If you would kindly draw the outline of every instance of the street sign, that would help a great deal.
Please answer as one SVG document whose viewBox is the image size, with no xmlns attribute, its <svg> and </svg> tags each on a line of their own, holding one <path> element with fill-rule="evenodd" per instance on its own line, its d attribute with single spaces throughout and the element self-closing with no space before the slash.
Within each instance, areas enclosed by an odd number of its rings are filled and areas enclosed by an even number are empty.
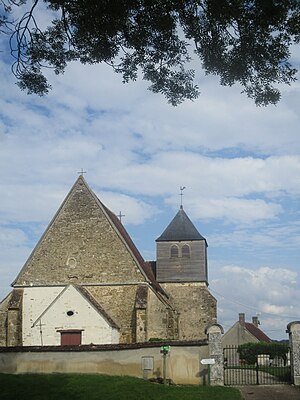
<svg viewBox="0 0 300 400">
<path fill-rule="evenodd" d="M 169 353 L 170 351 L 170 345 L 165 345 L 161 346 L 161 352 Z"/>
<path fill-rule="evenodd" d="M 207 359 L 203 359 L 200 361 L 202 365 L 211 365 L 215 364 L 215 359 L 211 358 Z"/>
</svg>

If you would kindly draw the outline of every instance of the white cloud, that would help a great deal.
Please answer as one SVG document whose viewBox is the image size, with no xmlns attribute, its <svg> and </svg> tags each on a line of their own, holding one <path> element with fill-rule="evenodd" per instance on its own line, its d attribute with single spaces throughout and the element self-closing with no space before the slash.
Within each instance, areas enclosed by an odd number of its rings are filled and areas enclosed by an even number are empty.
<svg viewBox="0 0 300 400">
<path fill-rule="evenodd" d="M 191 215 L 196 219 L 201 219 L 203 220 L 212 218 L 226 220 L 232 223 L 252 223 L 261 220 L 269 220 L 274 218 L 283 211 L 280 205 L 273 203 L 268 203 L 263 200 L 258 199 L 254 200 L 234 198 L 227 198 L 225 197 L 217 199 L 211 198 L 197 199 L 193 199 L 193 202 L 187 202 L 191 211 Z"/>
<path fill-rule="evenodd" d="M 0 210 L 0 221 L 5 224 L 27 222 L 47 222 L 58 208 L 63 198 L 62 191 L 56 186 L 49 186 L 21 184 L 21 181 L 17 184 L 8 185 L 1 185 L 2 194 L 2 206 Z"/>
<path fill-rule="evenodd" d="M 125 215 L 122 218 L 122 222 L 126 225 L 136 225 L 144 223 L 148 219 L 160 211 L 156 207 L 126 195 L 118 193 L 110 192 L 101 192 L 101 200 L 105 205 L 109 203 L 109 209 L 117 215 L 120 213 Z"/>
<path fill-rule="evenodd" d="M 246 312 L 248 321 L 254 315 L 258 315 L 261 322 L 261 329 L 267 333 L 271 338 L 284 338 L 287 323 L 300 317 L 298 304 L 300 300 L 299 283 L 299 275 L 295 271 L 285 268 L 260 267 L 256 269 L 249 267 L 243 267 L 236 265 L 226 265 L 218 268 L 218 276 L 212 278 L 210 287 L 213 294 L 218 298 L 219 314 L 219 322 L 225 324 L 227 330 L 238 318 L 238 312 Z"/>
<path fill-rule="evenodd" d="M 251 250 L 254 248 L 266 249 L 270 250 L 276 248 L 288 253 L 291 250 L 295 250 L 299 248 L 300 232 L 300 221 L 284 222 L 280 222 L 275 221 L 273 224 L 262 221 L 258 224 L 258 220 L 255 225 L 249 225 L 237 226 L 231 230 L 228 230 L 226 233 L 217 231 L 209 235 L 209 240 L 216 248 L 233 246 L 237 249 L 246 247 Z"/>
<path fill-rule="evenodd" d="M 2 249 L 3 247 L 8 245 L 13 246 L 18 246 L 23 245 L 27 242 L 27 238 L 23 231 L 20 229 L 6 228 L 8 227 L 1 227 L 0 236 L 0 241 Z"/>
<path fill-rule="evenodd" d="M 264 304 L 262 308 L 262 311 L 266 313 L 277 314 L 280 316 L 281 315 L 287 315 L 291 312 L 290 308 L 292 307 L 288 306 L 280 306 L 272 304 Z M 275 293 L 275 296 L 278 295 L 278 292 L 273 292 L 273 296 Z"/>
</svg>

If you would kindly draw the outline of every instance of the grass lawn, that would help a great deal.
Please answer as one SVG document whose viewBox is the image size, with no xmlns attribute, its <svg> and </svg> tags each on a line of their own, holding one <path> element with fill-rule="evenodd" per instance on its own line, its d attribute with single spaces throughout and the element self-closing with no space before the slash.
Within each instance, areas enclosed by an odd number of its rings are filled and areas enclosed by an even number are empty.
<svg viewBox="0 0 300 400">
<path fill-rule="evenodd" d="M 237 389 L 225 387 L 190 386 L 166 386 L 149 382 L 136 378 L 121 376 L 92 375 L 78 374 L 36 374 L 16 375 L 0 374 L 0 400 L 7 400 L 97 400 L 158 400 L 162 399 L 167 400 L 241 400 L 241 395 Z"/>
</svg>

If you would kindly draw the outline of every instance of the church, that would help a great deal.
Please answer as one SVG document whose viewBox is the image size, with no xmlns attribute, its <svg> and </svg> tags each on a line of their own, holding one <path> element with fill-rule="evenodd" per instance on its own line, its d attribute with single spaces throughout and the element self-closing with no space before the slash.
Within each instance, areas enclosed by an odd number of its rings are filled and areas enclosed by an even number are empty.
<svg viewBox="0 0 300 400">
<path fill-rule="evenodd" d="M 0 346 L 50 346 L 135 343 L 164 339 L 185 341 L 206 339 L 205 329 L 216 322 L 216 300 L 208 290 L 207 241 L 198 231 L 181 206 L 171 222 L 156 240 L 156 261 L 145 261 L 117 216 L 106 207 L 91 189 L 82 175 L 80 175 L 16 278 L 12 284 L 12 290 L 0 304 Z"/>
</svg>

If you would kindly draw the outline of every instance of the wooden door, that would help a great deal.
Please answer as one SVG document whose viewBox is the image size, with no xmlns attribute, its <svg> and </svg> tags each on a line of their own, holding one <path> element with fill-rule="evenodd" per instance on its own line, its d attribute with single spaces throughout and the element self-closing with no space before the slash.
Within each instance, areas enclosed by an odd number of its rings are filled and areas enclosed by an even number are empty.
<svg viewBox="0 0 300 400">
<path fill-rule="evenodd" d="M 79 330 L 70 330 L 66 331 L 61 331 L 61 345 L 64 346 L 72 346 L 81 345 L 82 334 L 81 332 L 83 331 Z"/>
</svg>

